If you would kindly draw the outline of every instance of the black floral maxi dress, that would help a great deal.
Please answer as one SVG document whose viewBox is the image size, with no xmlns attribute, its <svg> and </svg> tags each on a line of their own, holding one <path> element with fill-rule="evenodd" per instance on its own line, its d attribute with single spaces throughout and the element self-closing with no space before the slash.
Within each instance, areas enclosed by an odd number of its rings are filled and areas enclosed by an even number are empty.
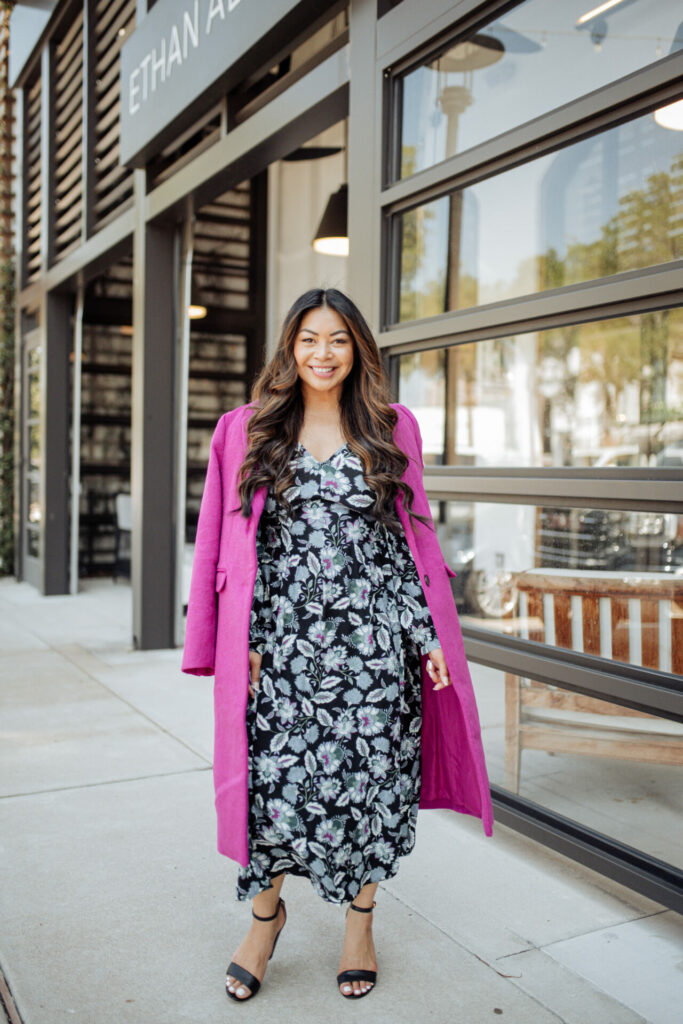
<svg viewBox="0 0 683 1024">
<path fill-rule="evenodd" d="M 257 569 L 250 625 L 250 648 L 262 654 L 259 688 L 247 704 L 249 787 L 249 863 L 238 871 L 237 899 L 251 899 L 283 871 L 307 877 L 321 897 L 335 904 L 353 900 L 364 884 L 392 877 L 398 870 L 398 860 L 414 847 L 420 789 L 421 697 L 420 655 L 440 646 L 411 553 L 403 533 L 394 533 L 365 512 L 375 499 L 363 476 L 361 463 L 346 444 L 321 464 L 299 443 L 292 460 L 296 480 L 287 493 L 291 513 L 269 493 L 257 530 Z"/>
</svg>

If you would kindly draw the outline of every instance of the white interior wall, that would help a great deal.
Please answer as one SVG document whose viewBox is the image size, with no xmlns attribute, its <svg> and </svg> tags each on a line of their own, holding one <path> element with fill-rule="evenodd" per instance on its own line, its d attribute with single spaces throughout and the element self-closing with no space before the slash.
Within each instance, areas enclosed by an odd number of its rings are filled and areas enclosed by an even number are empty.
<svg viewBox="0 0 683 1024">
<path fill-rule="evenodd" d="M 345 172 L 344 152 L 317 160 L 291 162 L 279 161 L 269 166 L 268 227 L 268 268 L 267 355 L 273 353 L 284 317 L 298 295 L 313 287 L 333 287 L 345 291 L 347 278 L 347 258 L 319 254 L 312 248 L 312 240 L 330 195 L 343 183 Z M 344 146 L 344 123 L 338 123 L 307 142 L 307 146 Z"/>
</svg>

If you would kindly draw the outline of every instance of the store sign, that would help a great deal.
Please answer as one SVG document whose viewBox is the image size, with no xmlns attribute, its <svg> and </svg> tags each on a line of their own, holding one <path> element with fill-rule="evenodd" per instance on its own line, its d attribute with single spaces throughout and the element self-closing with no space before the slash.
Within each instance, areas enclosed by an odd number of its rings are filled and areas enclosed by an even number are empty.
<svg viewBox="0 0 683 1024">
<path fill-rule="evenodd" d="M 230 71 L 237 73 L 248 52 L 267 36 L 277 40 L 277 34 L 286 31 L 286 19 L 295 14 L 318 14 L 331 4 L 298 0 L 202 0 L 159 0 L 124 44 L 121 53 L 121 163 L 140 164 L 169 127 L 203 97 L 210 101 L 212 89 L 230 87 Z"/>
</svg>

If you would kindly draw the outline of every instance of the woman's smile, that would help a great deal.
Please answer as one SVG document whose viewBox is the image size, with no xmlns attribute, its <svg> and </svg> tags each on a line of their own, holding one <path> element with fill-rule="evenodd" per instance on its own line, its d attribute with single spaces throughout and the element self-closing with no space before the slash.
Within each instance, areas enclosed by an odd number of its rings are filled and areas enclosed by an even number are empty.
<svg viewBox="0 0 683 1024">
<path fill-rule="evenodd" d="M 317 395 L 340 397 L 344 381 L 351 371 L 354 360 L 354 344 L 348 328 L 341 316 L 333 308 L 321 307 L 309 311 L 302 319 L 293 347 L 293 352 L 303 390 L 304 401 L 311 400 Z M 332 387 L 320 389 L 313 381 L 330 383 Z M 334 359 L 335 363 L 329 363 L 330 358 Z"/>
</svg>

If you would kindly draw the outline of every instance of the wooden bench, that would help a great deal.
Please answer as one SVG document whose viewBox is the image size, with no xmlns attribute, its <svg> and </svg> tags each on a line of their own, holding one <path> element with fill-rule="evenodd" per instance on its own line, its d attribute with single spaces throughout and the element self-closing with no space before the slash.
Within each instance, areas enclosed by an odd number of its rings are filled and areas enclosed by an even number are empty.
<svg viewBox="0 0 683 1024">
<path fill-rule="evenodd" d="M 525 638 L 653 669 L 683 674 L 683 580 L 656 573 L 586 571 L 533 569 L 519 574 L 515 581 L 519 596 L 519 628 L 514 631 Z M 505 673 L 505 755 L 504 770 L 505 788 L 518 793 L 522 750 L 526 749 L 683 766 L 683 725 L 613 703 L 564 690 L 555 686 Z"/>
</svg>

